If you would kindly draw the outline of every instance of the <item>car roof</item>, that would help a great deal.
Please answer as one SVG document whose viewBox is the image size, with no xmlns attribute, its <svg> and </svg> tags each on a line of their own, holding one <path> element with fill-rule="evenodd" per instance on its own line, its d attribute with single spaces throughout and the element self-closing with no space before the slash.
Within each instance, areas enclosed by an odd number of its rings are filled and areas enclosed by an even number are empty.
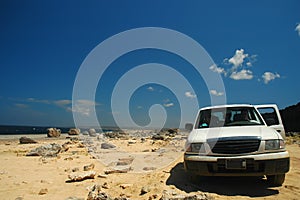
<svg viewBox="0 0 300 200">
<path fill-rule="evenodd" d="M 222 105 L 210 106 L 204 107 L 199 110 L 213 109 L 216 108 L 220 108 L 235 107 L 254 107 L 253 105 L 247 104 L 225 104 L 227 105 Z"/>
</svg>

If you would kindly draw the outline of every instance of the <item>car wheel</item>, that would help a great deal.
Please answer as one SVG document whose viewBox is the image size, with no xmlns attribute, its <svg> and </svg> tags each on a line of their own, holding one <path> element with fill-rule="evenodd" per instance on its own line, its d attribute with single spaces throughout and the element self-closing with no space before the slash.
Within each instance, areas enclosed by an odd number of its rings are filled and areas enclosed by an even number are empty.
<svg viewBox="0 0 300 200">
<path fill-rule="evenodd" d="M 270 186 L 281 186 L 283 183 L 285 179 L 285 174 L 279 174 L 277 175 L 269 175 L 267 176 L 267 180 Z"/>
</svg>

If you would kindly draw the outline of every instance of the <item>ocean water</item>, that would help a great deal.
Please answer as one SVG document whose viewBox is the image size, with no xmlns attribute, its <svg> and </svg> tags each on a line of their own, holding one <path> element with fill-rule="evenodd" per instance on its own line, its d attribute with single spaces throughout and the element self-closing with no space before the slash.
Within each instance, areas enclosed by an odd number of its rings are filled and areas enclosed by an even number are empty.
<svg viewBox="0 0 300 200">
<path fill-rule="evenodd" d="M 18 134 L 16 135 L 25 134 L 47 134 L 47 129 L 51 127 L 35 126 L 20 126 L 4 125 L 0 125 L 0 135 L 7 134 Z M 54 127 L 62 130 L 60 131 L 63 133 L 69 132 L 70 127 Z"/>
</svg>

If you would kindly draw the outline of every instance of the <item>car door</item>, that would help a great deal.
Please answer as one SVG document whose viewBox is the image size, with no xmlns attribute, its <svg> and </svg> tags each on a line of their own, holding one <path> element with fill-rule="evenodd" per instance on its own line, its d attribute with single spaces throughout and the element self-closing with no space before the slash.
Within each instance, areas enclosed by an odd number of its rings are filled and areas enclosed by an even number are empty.
<svg viewBox="0 0 300 200">
<path fill-rule="evenodd" d="M 280 133 L 283 138 L 285 138 L 285 132 L 284 128 L 280 114 L 278 107 L 274 104 L 269 104 L 265 105 L 256 105 L 255 107 L 260 113 L 267 125 L 268 126 L 275 129 L 276 131 Z"/>
</svg>

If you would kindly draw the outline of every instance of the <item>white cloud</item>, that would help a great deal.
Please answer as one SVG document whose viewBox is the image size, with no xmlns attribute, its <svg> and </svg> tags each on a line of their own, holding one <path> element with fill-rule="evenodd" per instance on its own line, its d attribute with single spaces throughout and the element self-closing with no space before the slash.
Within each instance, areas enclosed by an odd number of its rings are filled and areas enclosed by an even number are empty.
<svg viewBox="0 0 300 200">
<path fill-rule="evenodd" d="M 54 105 L 55 104 L 59 106 L 64 106 L 72 103 L 72 101 L 70 100 L 56 100 L 58 101 L 54 101 Z"/>
<path fill-rule="evenodd" d="M 208 68 L 212 71 L 217 73 L 226 75 L 226 72 L 224 68 L 219 67 L 215 64 L 212 65 Z"/>
<path fill-rule="evenodd" d="M 189 98 L 196 98 L 197 96 L 191 92 L 190 91 L 186 91 L 188 92 L 185 92 L 185 96 Z"/>
<path fill-rule="evenodd" d="M 244 54 L 244 49 L 239 49 L 241 50 L 236 50 L 235 55 L 227 61 L 230 63 L 234 66 L 234 70 L 235 69 L 242 65 L 244 61 L 244 59 L 248 57 L 248 54 Z"/>
<path fill-rule="evenodd" d="M 150 91 L 154 91 L 154 88 L 150 86 L 146 89 Z"/>
<path fill-rule="evenodd" d="M 99 105 L 97 102 L 89 100 L 82 99 L 80 100 L 76 100 L 76 103 L 87 106 L 92 106 Z"/>
<path fill-rule="evenodd" d="M 164 107 L 171 107 L 175 105 L 172 103 L 166 103 L 168 104 L 163 104 Z"/>
<path fill-rule="evenodd" d="M 16 103 L 15 106 L 19 108 L 28 108 L 29 106 L 25 104 L 20 103 Z"/>
<path fill-rule="evenodd" d="M 42 100 L 33 98 L 29 98 L 25 101 L 30 102 L 37 103 L 50 104 L 51 104 L 51 101 L 47 100 Z"/>
<path fill-rule="evenodd" d="M 83 99 L 79 99 L 81 100 L 75 100 L 77 101 L 73 102 L 74 104 L 72 108 L 71 107 L 67 107 L 66 110 L 72 112 L 76 112 L 81 114 L 85 116 L 90 116 L 91 113 L 95 106 L 100 105 L 97 102 L 89 100 Z"/>
<path fill-rule="evenodd" d="M 298 23 L 295 29 L 296 32 L 297 30 L 299 37 L 300 35 L 300 23 Z"/>
<path fill-rule="evenodd" d="M 210 94 L 214 95 L 215 96 L 222 96 L 225 94 L 222 92 L 218 92 L 215 90 L 210 90 Z"/>
<path fill-rule="evenodd" d="M 263 79 L 265 84 L 267 84 L 271 81 L 277 78 L 280 78 L 280 75 L 277 73 L 275 74 L 271 72 L 265 72 L 262 76 Z"/>
<path fill-rule="evenodd" d="M 252 67 L 252 63 L 250 61 L 245 64 L 249 67 Z"/>
<path fill-rule="evenodd" d="M 243 69 L 243 70 L 237 72 L 237 71 L 232 72 L 232 75 L 231 73 L 230 78 L 234 79 L 235 80 L 249 80 L 253 78 L 253 74 L 252 71 Z"/>
</svg>

